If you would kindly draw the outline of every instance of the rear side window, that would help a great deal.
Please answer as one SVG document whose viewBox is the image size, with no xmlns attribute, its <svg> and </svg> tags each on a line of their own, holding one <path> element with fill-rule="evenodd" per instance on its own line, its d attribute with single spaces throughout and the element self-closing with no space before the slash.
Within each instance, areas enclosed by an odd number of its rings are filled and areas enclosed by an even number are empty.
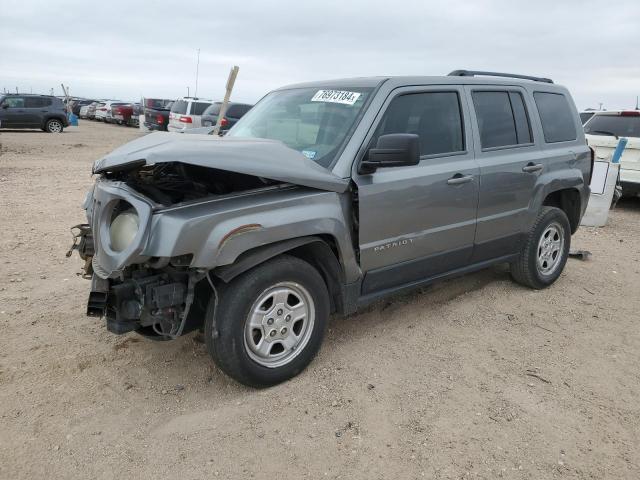
<svg viewBox="0 0 640 480">
<path fill-rule="evenodd" d="M 183 100 L 177 100 L 173 105 L 171 108 L 171 112 L 173 113 L 180 114 L 187 114 L 188 102 Z"/>
<path fill-rule="evenodd" d="M 584 126 L 585 133 L 595 135 L 603 135 L 623 137 L 631 137 L 640 138 L 640 114 L 636 115 L 596 115 Z"/>
<path fill-rule="evenodd" d="M 198 102 L 193 102 L 191 106 L 191 109 L 190 114 L 193 115 L 202 115 L 205 110 L 212 104 L 208 103 Z"/>
<path fill-rule="evenodd" d="M 474 91 L 472 96 L 481 138 L 481 145 L 483 149 L 528 144 L 532 142 L 531 130 L 524 100 L 519 92 L 495 91 Z"/>
<path fill-rule="evenodd" d="M 577 138 L 575 126 L 575 120 L 566 97 L 562 94 L 543 92 L 534 92 L 534 98 L 541 120 L 545 142 L 552 143 L 575 140 Z"/>
<path fill-rule="evenodd" d="M 203 113 L 205 115 L 218 115 L 221 107 L 221 103 L 216 102 L 208 107 Z"/>
<path fill-rule="evenodd" d="M 420 156 L 459 152 L 464 151 L 464 137 L 462 116 L 458 94 L 454 92 L 427 92 L 422 93 L 402 95 L 393 99 L 389 106 L 373 140 L 373 146 L 377 142 L 377 138 L 382 135 L 396 133 L 406 133 L 417 134 L 420 139 Z"/>
<path fill-rule="evenodd" d="M 239 104 L 230 105 L 226 115 L 232 118 L 240 118 L 245 114 L 248 112 L 251 107 L 252 106 Z"/>
<path fill-rule="evenodd" d="M 36 97 L 25 97 L 25 107 L 28 108 L 44 108 L 42 107 L 50 106 L 52 102 L 50 98 Z"/>
</svg>

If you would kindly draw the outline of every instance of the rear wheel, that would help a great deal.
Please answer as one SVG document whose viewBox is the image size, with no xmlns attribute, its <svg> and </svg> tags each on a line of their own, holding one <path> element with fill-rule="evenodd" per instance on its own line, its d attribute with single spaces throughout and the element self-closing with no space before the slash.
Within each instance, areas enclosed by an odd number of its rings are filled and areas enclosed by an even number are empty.
<svg viewBox="0 0 640 480">
<path fill-rule="evenodd" d="M 295 257 L 283 255 L 258 266 L 236 278 L 223 288 L 217 306 L 215 297 L 211 299 L 205 324 L 205 338 L 209 353 L 217 365 L 229 376 L 246 385 L 254 387 L 265 387 L 277 384 L 297 375 L 309 364 L 319 350 L 325 331 L 329 314 L 329 295 L 323 279 L 311 265 Z"/>
<path fill-rule="evenodd" d="M 519 259 L 511 264 L 511 274 L 513 279 L 520 284 L 536 289 L 542 289 L 554 283 L 562 272 L 567 261 L 571 238 L 571 231 L 569 221 L 563 210 L 553 207 L 543 207 L 526 238 Z"/>
</svg>

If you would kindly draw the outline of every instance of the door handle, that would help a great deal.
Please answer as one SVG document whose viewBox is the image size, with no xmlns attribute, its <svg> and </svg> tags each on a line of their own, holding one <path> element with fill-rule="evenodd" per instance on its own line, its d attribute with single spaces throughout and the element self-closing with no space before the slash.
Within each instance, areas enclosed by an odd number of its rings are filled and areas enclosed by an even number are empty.
<svg viewBox="0 0 640 480">
<path fill-rule="evenodd" d="M 465 176 L 459 173 L 454 175 L 454 176 L 447 180 L 447 184 L 450 185 L 458 185 L 468 183 L 473 181 L 474 177 L 471 175 L 467 175 Z"/>
<path fill-rule="evenodd" d="M 530 163 L 523 167 L 522 170 L 523 172 L 528 173 L 533 173 L 539 171 L 543 169 L 543 165 L 541 164 L 536 164 Z"/>
</svg>

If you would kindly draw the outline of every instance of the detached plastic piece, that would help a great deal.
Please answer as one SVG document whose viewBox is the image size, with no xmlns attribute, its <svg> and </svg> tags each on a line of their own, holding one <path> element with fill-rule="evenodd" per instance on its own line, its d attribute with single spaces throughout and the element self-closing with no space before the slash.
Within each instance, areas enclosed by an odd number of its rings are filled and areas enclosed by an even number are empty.
<svg viewBox="0 0 640 480">
<path fill-rule="evenodd" d="M 582 250 L 570 250 L 568 256 L 569 254 L 569 257 L 578 259 L 584 261 L 589 260 L 592 255 L 590 251 Z"/>
</svg>

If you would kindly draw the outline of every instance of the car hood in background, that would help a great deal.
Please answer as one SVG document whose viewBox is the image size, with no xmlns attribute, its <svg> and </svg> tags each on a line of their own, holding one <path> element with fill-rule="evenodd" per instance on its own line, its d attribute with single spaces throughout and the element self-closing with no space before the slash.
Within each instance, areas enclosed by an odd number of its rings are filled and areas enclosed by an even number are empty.
<svg viewBox="0 0 640 480">
<path fill-rule="evenodd" d="M 142 165 L 153 165 L 161 163 L 177 162 L 246 174 L 303 186 L 342 193 L 347 189 L 349 182 L 317 164 L 279 141 L 263 139 L 251 139 L 205 135 L 189 135 L 167 132 L 156 132 L 137 139 L 118 148 L 95 163 L 93 173 L 113 172 L 137 168 Z"/>
</svg>

